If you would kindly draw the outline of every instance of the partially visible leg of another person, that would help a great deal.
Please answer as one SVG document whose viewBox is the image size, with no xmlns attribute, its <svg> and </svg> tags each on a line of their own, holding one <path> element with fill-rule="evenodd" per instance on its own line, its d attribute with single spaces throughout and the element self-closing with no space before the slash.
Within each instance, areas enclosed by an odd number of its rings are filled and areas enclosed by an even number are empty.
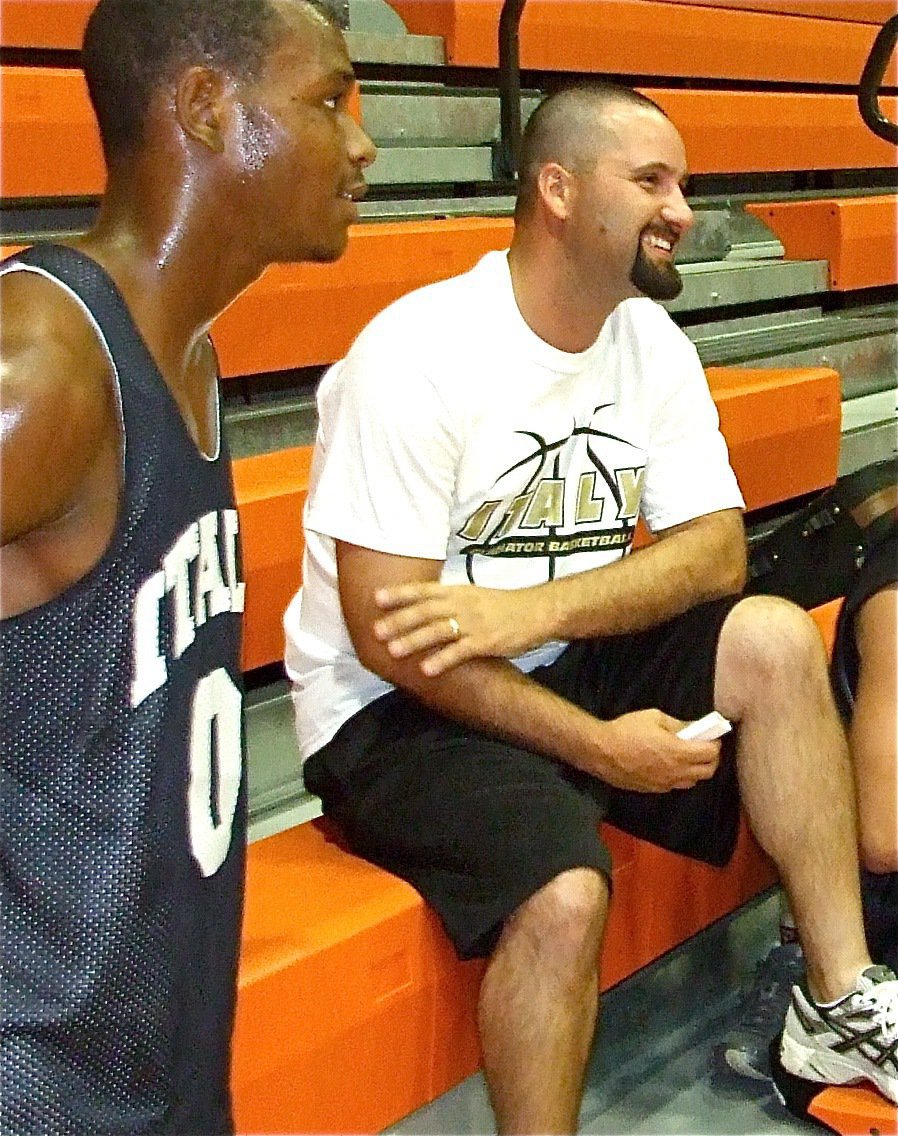
<svg viewBox="0 0 898 1136">
<path fill-rule="evenodd" d="M 479 1004 L 479 1022 L 486 1078 L 499 1132 L 570 1133 L 577 1129 L 584 1072 L 595 1027 L 598 1005 L 598 960 L 609 897 L 607 879 L 594 869 L 580 868 L 562 873 L 524 903 L 507 921 L 483 979 Z"/>
<path fill-rule="evenodd" d="M 849 733 L 858 797 L 864 914 L 872 956 L 894 969 L 898 966 L 898 736 L 898 590 L 894 583 L 869 597 L 855 616 L 854 628 L 859 670 Z"/>
<path fill-rule="evenodd" d="M 738 767 L 743 804 L 756 837 L 777 865 L 806 955 L 808 1000 L 797 988 L 787 1017 L 781 1056 L 787 1071 L 814 1080 L 841 1084 L 868 1078 L 898 1104 L 898 1068 L 887 1052 L 897 1039 L 898 984 L 893 975 L 872 969 L 863 931 L 857 849 L 858 843 L 854 784 L 846 742 L 829 685 L 825 653 L 813 620 L 793 604 L 770 597 L 753 597 L 738 603 L 725 623 L 719 646 L 715 704 L 721 713 L 740 722 Z M 854 1044 L 849 1019 L 863 1020 L 864 1044 Z"/>
<path fill-rule="evenodd" d="M 738 1017 L 720 1045 L 718 1052 L 723 1062 L 738 1075 L 766 1082 L 770 1075 L 768 1052 L 770 1041 L 780 1029 L 791 998 L 792 987 L 803 980 L 805 973 L 804 957 L 787 901 L 781 893 L 778 936 L 757 964 L 743 995 Z"/>
</svg>

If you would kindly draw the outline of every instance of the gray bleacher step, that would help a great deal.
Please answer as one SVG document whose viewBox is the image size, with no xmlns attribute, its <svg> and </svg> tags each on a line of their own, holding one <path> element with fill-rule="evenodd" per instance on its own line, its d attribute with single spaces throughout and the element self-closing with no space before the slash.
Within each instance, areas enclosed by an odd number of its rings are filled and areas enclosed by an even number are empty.
<svg viewBox="0 0 898 1136">
<path fill-rule="evenodd" d="M 468 183 L 489 183 L 493 180 L 492 150 L 491 146 L 437 146 L 381 147 L 374 163 L 366 172 L 366 179 L 371 186 L 407 185 L 430 185 Z"/>
<path fill-rule="evenodd" d="M 355 32 L 351 30 L 344 33 L 348 53 L 352 63 L 370 63 L 415 66 L 442 66 L 446 63 L 444 41 L 439 37 L 406 34 L 400 36 L 369 32 Z"/>
<path fill-rule="evenodd" d="M 430 196 L 422 198 L 404 198 L 363 201 L 359 207 L 361 221 L 441 219 L 465 216 L 482 216 L 487 217 L 510 216 L 514 213 L 515 196 L 500 194 L 457 197 Z"/>
<path fill-rule="evenodd" d="M 434 145 L 441 144 L 463 146 L 491 143 L 500 137 L 500 104 L 497 91 L 469 88 L 452 88 L 431 84 L 403 84 L 364 81 L 360 86 L 362 120 L 368 133 L 378 145 Z M 522 119 L 526 120 L 539 101 L 540 93 L 531 93 L 522 97 Z"/>
<path fill-rule="evenodd" d="M 838 371 L 843 378 L 842 393 L 844 398 L 856 397 L 895 385 L 895 377 L 898 372 L 898 348 L 895 337 L 896 327 L 894 315 L 884 314 L 876 318 L 860 319 L 840 315 L 820 316 L 811 314 L 804 318 L 764 327 L 718 328 L 712 324 L 685 329 L 696 347 L 704 365 L 743 365 L 765 367 L 795 367 L 828 366 Z"/>
<path fill-rule="evenodd" d="M 338 0 L 343 10 L 342 24 L 350 58 L 354 62 L 395 64 L 400 65 L 442 65 L 446 62 L 443 38 L 409 33 L 402 19 L 386 0 Z"/>
<path fill-rule="evenodd" d="M 224 405 L 224 427 L 232 460 L 274 452 L 298 446 L 310 445 L 314 442 L 317 425 L 317 415 L 314 392 L 306 391 L 249 404 Z"/>
<path fill-rule="evenodd" d="M 721 262 L 686 264 L 682 265 L 681 272 L 684 284 L 682 293 L 675 299 L 664 304 L 667 310 L 673 313 L 706 309 L 725 308 L 730 305 L 783 299 L 792 296 L 803 296 L 825 292 L 827 285 L 827 261 L 757 261 L 735 262 L 726 260 Z"/>
<path fill-rule="evenodd" d="M 362 32 L 373 33 L 389 36 L 400 36 L 408 34 L 407 27 L 399 14 L 387 0 L 339 0 L 345 7 L 346 11 L 343 23 L 344 30 L 357 33 Z"/>
<path fill-rule="evenodd" d="M 839 465 L 839 476 L 850 473 L 870 463 L 895 455 L 898 424 L 898 399 L 895 388 L 885 390 L 843 403 L 842 414 L 842 434 Z"/>
<path fill-rule="evenodd" d="M 246 729 L 248 764 L 249 816 L 249 838 L 250 842 L 270 836 L 321 814 L 320 800 L 305 791 L 302 781 L 301 766 L 294 730 L 292 703 L 287 682 L 280 681 L 259 689 L 249 691 L 246 698 Z"/>
<path fill-rule="evenodd" d="M 435 219 L 468 216 L 498 217 L 514 215 L 515 197 L 509 194 L 487 193 L 468 196 L 429 196 L 417 198 L 389 198 L 362 202 L 359 208 L 360 218 L 364 221 Z M 718 261 L 728 257 L 731 251 L 731 240 L 729 228 L 730 214 L 724 210 L 699 210 L 696 214 L 696 223 L 683 240 L 677 252 L 678 264 Z"/>
</svg>

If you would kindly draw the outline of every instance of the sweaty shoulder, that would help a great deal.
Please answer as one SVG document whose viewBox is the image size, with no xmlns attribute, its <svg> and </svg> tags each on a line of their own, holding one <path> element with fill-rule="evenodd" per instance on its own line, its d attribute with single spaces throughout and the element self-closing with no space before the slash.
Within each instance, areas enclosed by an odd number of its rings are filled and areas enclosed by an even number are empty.
<svg viewBox="0 0 898 1136">
<path fill-rule="evenodd" d="M 2 345 L 2 491 L 2 539 L 4 544 L 54 522 L 78 502 L 79 491 L 100 446 L 118 426 L 108 358 L 81 306 L 60 286 L 33 271 L 8 271 L 0 277 L 0 338 Z"/>
</svg>

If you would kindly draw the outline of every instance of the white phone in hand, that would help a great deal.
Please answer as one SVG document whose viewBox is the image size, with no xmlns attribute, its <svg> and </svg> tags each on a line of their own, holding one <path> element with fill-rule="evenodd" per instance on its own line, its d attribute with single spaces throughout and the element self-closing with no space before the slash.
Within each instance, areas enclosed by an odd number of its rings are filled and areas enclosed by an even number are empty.
<svg viewBox="0 0 898 1136">
<path fill-rule="evenodd" d="M 712 740 L 727 734 L 732 728 L 731 723 L 717 711 L 713 711 L 701 718 L 688 724 L 678 731 L 677 736 L 685 740 Z"/>
</svg>

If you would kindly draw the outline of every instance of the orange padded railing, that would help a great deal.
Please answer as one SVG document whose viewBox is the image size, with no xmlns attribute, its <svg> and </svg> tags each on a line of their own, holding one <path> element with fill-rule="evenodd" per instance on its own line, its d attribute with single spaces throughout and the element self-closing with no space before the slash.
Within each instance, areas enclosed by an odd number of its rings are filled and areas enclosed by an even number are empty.
<svg viewBox="0 0 898 1136">
<path fill-rule="evenodd" d="M 856 86 L 877 29 L 873 24 L 848 19 L 834 20 L 732 8 L 663 0 L 528 0 L 520 26 L 520 62 L 523 69 L 611 74 L 673 76 L 727 80 Z M 456 65 L 490 67 L 498 65 L 497 30 L 502 0 L 389 0 L 411 31 L 445 37 L 447 60 Z M 893 61 L 883 82 L 894 86 L 898 69 Z M 865 19 L 880 10 L 865 5 Z M 851 7 L 843 2 L 840 9 L 844 17 Z"/>
<path fill-rule="evenodd" d="M 898 283 L 898 195 L 883 195 L 878 197 L 816 200 L 747 205 L 746 209 L 764 221 L 782 242 L 787 259 L 826 259 L 829 263 L 829 288 L 841 291 Z"/>
</svg>

